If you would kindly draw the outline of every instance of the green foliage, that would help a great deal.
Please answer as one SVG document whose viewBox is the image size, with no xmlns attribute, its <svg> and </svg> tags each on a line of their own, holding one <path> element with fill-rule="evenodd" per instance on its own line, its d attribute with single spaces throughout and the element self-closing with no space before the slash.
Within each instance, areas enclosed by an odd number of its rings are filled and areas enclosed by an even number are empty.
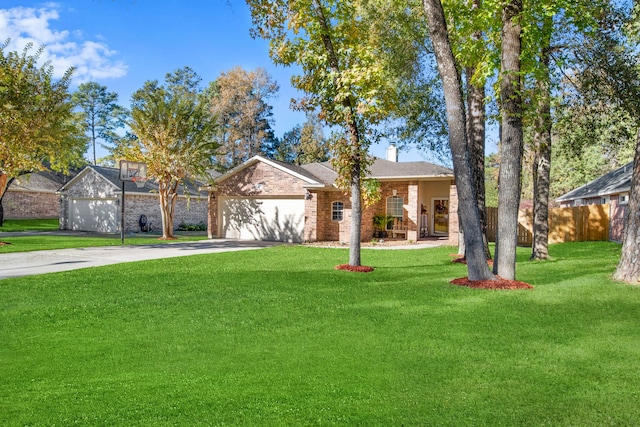
<svg viewBox="0 0 640 427">
<path fill-rule="evenodd" d="M 283 137 L 274 141 L 274 146 L 270 148 L 269 157 L 285 162 L 299 165 L 317 162 L 323 162 L 329 160 L 329 143 L 325 138 L 323 132 L 323 127 L 316 114 L 308 113 L 306 122 L 302 126 L 298 125 L 294 126 L 291 130 L 284 133 Z"/>
<path fill-rule="evenodd" d="M 252 34 L 270 40 L 270 55 L 275 63 L 287 66 L 296 64 L 302 68 L 302 74 L 292 77 L 292 84 L 306 94 L 304 98 L 294 101 L 293 107 L 304 111 L 317 110 L 322 120 L 331 126 L 340 126 L 345 132 L 333 138 L 332 159 L 337 171 L 344 181 L 350 181 L 355 171 L 350 167 L 355 159 L 363 163 L 357 172 L 359 179 L 366 176 L 366 153 L 374 135 L 374 126 L 386 117 L 392 93 L 389 74 L 379 56 L 376 30 L 372 31 L 373 15 L 368 7 L 372 7 L 374 3 L 360 2 L 343 2 L 332 0 L 297 0 L 279 3 L 262 0 L 253 0 L 248 2 L 251 8 L 254 27 Z M 376 19 L 385 15 L 375 15 Z"/>
<path fill-rule="evenodd" d="M 0 184 L 0 196 L 4 194 L 6 182 L 24 172 L 44 170 L 44 162 L 48 163 L 52 169 L 59 171 L 68 171 L 69 166 L 80 162 L 85 148 L 81 130 L 72 111 L 68 90 L 73 69 L 69 69 L 60 80 L 54 80 L 52 67 L 49 63 L 39 66 L 38 62 L 44 50 L 41 48 L 32 53 L 32 45 L 28 44 L 21 53 L 6 50 L 9 43 L 8 39 L 0 48 L 0 179 Z"/>
<path fill-rule="evenodd" d="M 381 199 L 381 183 L 377 179 L 369 178 L 364 180 L 363 179 L 362 187 L 363 185 L 362 195 L 363 201 L 365 208 L 377 204 Z"/>
<path fill-rule="evenodd" d="M 178 226 L 178 231 L 206 231 L 207 229 L 207 225 L 203 222 L 202 221 L 196 224 L 189 223 L 185 223 L 183 220 Z"/>
<path fill-rule="evenodd" d="M 334 270 L 345 250 L 282 246 L 256 251 L 206 255 L 132 263 L 30 277 L 3 280 L 0 289 L 0 376 L 0 414 L 5 425 L 359 425 L 633 425 L 640 416 L 637 395 L 640 292 L 636 289 L 615 284 L 609 280 L 619 254 L 619 245 L 601 242 L 551 245 L 552 262 L 527 262 L 528 250 L 518 251 L 520 277 L 536 287 L 530 291 L 483 291 L 451 286 L 449 280 L 464 275 L 464 266 L 451 262 L 452 248 L 393 251 L 365 250 L 365 255 L 376 270 L 365 275 Z"/>
<path fill-rule="evenodd" d="M 376 214 L 373 219 L 374 227 L 380 231 L 384 231 L 388 229 L 393 223 L 395 218 L 393 216 L 382 214 Z"/>
<path fill-rule="evenodd" d="M 638 127 L 637 121 L 629 116 L 629 114 L 614 107 L 601 104 L 589 105 L 580 105 L 575 102 L 570 105 L 557 109 L 556 138 L 552 164 L 552 197 L 555 198 L 631 161 L 633 157 L 636 143 L 635 138 Z"/>
</svg>

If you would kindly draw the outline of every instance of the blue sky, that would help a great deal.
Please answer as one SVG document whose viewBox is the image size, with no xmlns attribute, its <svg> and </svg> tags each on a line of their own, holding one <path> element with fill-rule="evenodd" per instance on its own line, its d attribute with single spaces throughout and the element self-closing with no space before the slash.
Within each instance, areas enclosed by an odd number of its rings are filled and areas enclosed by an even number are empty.
<svg viewBox="0 0 640 427">
<path fill-rule="evenodd" d="M 56 73 L 61 75 L 70 65 L 77 67 L 73 82 L 72 91 L 84 81 L 96 81 L 119 95 L 119 103 L 128 108 L 131 94 L 149 80 L 162 80 L 165 74 L 183 66 L 189 66 L 201 76 L 204 84 L 214 80 L 223 72 L 237 66 L 249 70 L 262 67 L 281 85 L 278 97 L 272 100 L 276 135 L 280 136 L 305 119 L 304 115 L 289 108 L 290 99 L 301 95 L 289 85 L 293 69 L 273 66 L 268 54 L 267 41 L 251 38 L 249 34 L 251 23 L 249 11 L 244 1 L 234 0 L 68 0 L 53 2 L 2 0 L 0 4 L 0 40 L 12 39 L 10 50 L 21 50 L 27 41 L 32 41 L 35 46 L 46 45 L 44 57 L 51 61 Z M 400 153 L 400 161 L 425 160 L 421 154 L 414 150 Z M 378 145 L 371 148 L 372 155 L 385 157 L 385 145 Z"/>
</svg>

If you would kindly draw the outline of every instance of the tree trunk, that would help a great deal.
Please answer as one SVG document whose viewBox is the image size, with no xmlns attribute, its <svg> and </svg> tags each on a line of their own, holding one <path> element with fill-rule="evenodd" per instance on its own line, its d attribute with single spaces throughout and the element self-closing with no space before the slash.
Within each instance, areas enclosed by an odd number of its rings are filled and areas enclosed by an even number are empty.
<svg viewBox="0 0 640 427">
<path fill-rule="evenodd" d="M 640 284 L 640 128 L 637 134 L 636 148 L 633 167 L 630 196 L 625 216 L 625 225 L 621 258 L 614 275 L 614 279 L 616 280 L 634 284 Z"/>
<path fill-rule="evenodd" d="M 162 228 L 163 234 L 161 239 L 174 239 L 173 229 L 175 208 L 175 206 L 177 199 L 177 184 L 159 182 L 160 209 L 161 207 Z"/>
<path fill-rule="evenodd" d="M 361 266 L 361 232 L 362 210 L 361 185 L 360 168 L 360 162 L 358 159 L 353 165 L 351 181 L 350 180 L 351 200 L 351 215 L 350 236 L 349 265 L 354 266 Z"/>
<path fill-rule="evenodd" d="M 502 122 L 501 161 L 499 174 L 498 219 L 495 260 L 493 272 L 508 280 L 515 280 L 518 217 L 521 185 L 521 169 L 523 148 L 522 101 L 520 71 L 521 37 L 520 14 L 522 10 L 522 0 L 512 0 L 503 8 L 502 20 L 501 94 Z"/>
<path fill-rule="evenodd" d="M 475 73 L 475 68 L 469 66 L 465 72 L 467 83 L 467 107 L 468 115 L 467 119 L 468 127 L 469 148 L 474 184 L 479 213 L 485 256 L 487 260 L 491 259 L 487 236 L 486 202 L 485 189 L 485 122 L 486 118 L 484 101 L 485 95 L 485 88 L 481 85 L 472 84 L 472 78 Z"/>
<path fill-rule="evenodd" d="M 439 73 L 443 83 L 449 131 L 449 138 L 453 162 L 455 179 L 459 200 L 460 222 L 464 231 L 465 246 L 468 272 L 469 279 L 474 281 L 492 279 L 493 277 L 487 265 L 484 251 L 479 212 L 473 183 L 473 179 L 468 151 L 465 111 L 462 93 L 461 79 L 458 72 L 448 36 L 445 18 L 440 0 L 423 0 L 423 4 L 427 18 L 430 35 L 436 58 Z"/>
<path fill-rule="evenodd" d="M 0 172 L 0 226 L 3 226 L 4 222 L 4 209 L 2 203 L 5 194 L 10 182 L 8 175 L 2 172 Z"/>
<path fill-rule="evenodd" d="M 534 138 L 533 189 L 534 204 L 532 260 L 543 260 L 548 259 L 549 211 L 550 176 L 551 150 L 551 133 L 552 129 L 551 114 L 551 91 L 549 66 L 551 33 L 553 24 L 552 17 L 548 17 L 543 24 L 543 32 L 545 36 L 541 50 L 540 61 L 544 68 L 545 75 L 536 81 L 536 89 L 538 101 L 535 121 Z"/>
<path fill-rule="evenodd" d="M 351 157 L 350 161 L 349 182 L 352 208 L 351 213 L 350 239 L 349 266 L 361 266 L 361 237 L 362 203 L 361 190 L 362 176 L 362 161 L 363 151 L 361 146 L 362 142 L 360 132 L 356 118 L 356 113 L 352 96 L 347 96 L 342 102 L 342 106 L 346 112 L 345 120 L 349 135 Z M 340 75 L 339 61 L 330 34 L 330 24 L 326 18 L 320 1 L 313 0 L 313 5 L 319 25 L 323 28 L 322 38 L 328 57 L 329 66 L 336 76 Z M 337 88 L 344 84 L 336 77 L 335 84 Z"/>
</svg>

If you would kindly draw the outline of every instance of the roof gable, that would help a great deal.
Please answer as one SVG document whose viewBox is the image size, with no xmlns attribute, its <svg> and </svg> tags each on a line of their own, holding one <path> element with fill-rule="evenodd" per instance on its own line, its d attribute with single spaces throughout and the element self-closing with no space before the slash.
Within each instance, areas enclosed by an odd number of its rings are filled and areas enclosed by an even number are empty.
<svg viewBox="0 0 640 427">
<path fill-rule="evenodd" d="M 115 168 L 92 165 L 86 167 L 58 191 L 62 192 L 73 186 L 87 174 L 93 172 L 106 181 L 117 190 L 122 188 L 123 181 L 120 180 L 120 172 L 119 168 Z M 159 191 L 159 186 L 157 182 L 152 180 L 147 180 L 142 188 L 138 188 L 136 183 L 128 181 L 124 182 L 125 193 L 132 193 L 147 194 Z M 178 195 L 191 194 L 195 194 L 199 192 L 199 183 L 193 183 L 189 181 L 183 181 L 183 185 L 179 186 Z"/>
<path fill-rule="evenodd" d="M 300 179 L 309 185 L 322 185 L 321 181 L 303 167 L 274 160 L 265 158 L 261 156 L 255 156 L 240 165 L 217 177 L 214 181 L 217 182 L 221 182 L 242 171 L 258 162 L 262 162 L 293 176 Z"/>
</svg>

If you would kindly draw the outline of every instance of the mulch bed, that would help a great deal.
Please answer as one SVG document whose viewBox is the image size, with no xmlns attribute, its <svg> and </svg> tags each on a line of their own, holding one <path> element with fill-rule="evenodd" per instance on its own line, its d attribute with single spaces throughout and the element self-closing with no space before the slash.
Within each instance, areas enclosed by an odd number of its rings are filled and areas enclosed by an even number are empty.
<svg viewBox="0 0 640 427">
<path fill-rule="evenodd" d="M 354 272 L 358 272 L 365 273 L 374 271 L 374 268 L 369 266 L 352 266 L 348 264 L 342 264 L 335 267 L 336 270 L 340 270 Z"/>
<path fill-rule="evenodd" d="M 533 289 L 533 286 L 523 282 L 513 280 L 509 280 L 496 276 L 496 279 L 492 280 L 473 281 L 468 279 L 468 277 L 461 278 L 452 280 L 450 283 L 454 285 L 470 287 L 477 289 L 500 290 L 512 290 Z"/>
<path fill-rule="evenodd" d="M 459 286 L 471 287 L 477 289 L 500 290 L 512 290 L 533 289 L 533 286 L 523 282 L 505 279 L 497 275 L 496 278 L 492 280 L 474 281 L 470 280 L 466 277 L 453 280 L 449 283 Z M 455 263 L 467 264 L 466 259 L 458 254 L 452 254 L 451 257 L 457 257 L 451 261 Z M 488 266 L 493 267 L 493 260 L 487 260 Z"/>
</svg>

